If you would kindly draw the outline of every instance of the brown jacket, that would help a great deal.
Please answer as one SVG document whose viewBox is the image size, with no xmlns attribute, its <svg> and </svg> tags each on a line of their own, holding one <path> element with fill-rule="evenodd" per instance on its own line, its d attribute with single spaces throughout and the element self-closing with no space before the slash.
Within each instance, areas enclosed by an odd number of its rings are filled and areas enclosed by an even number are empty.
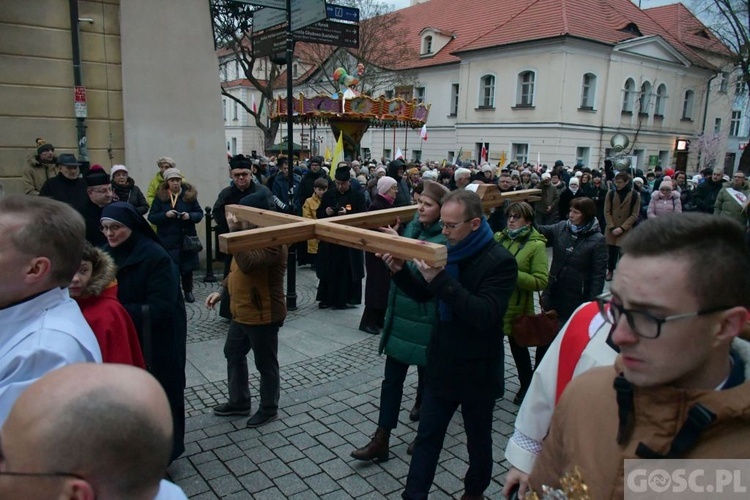
<svg viewBox="0 0 750 500">
<path fill-rule="evenodd" d="M 696 444 L 679 458 L 749 459 L 750 453 L 750 343 L 736 339 L 732 347 L 745 363 L 745 382 L 733 388 L 724 390 L 682 390 L 668 387 L 634 388 L 633 399 L 633 426 L 629 437 L 618 445 L 617 438 L 619 425 L 617 396 L 613 384 L 617 373 L 610 367 L 595 368 L 574 379 L 568 386 L 555 410 L 550 429 L 530 477 L 531 487 L 540 494 L 543 484 L 559 488 L 559 478 L 578 467 L 593 499 L 621 499 L 624 495 L 624 459 L 641 458 L 636 455 L 636 449 L 641 442 L 656 453 L 666 454 L 675 436 L 687 418 L 688 410 L 698 402 L 716 415 L 715 421 L 700 433 Z"/>
<path fill-rule="evenodd" d="M 640 199 L 640 194 L 634 191 L 631 185 L 631 190 L 620 203 L 620 196 L 614 191 L 610 191 L 605 197 L 604 215 L 606 222 L 605 236 L 607 245 L 621 246 L 622 240 L 634 226 L 637 220 L 641 206 Z M 612 235 L 612 230 L 619 227 L 623 229 L 624 232 L 618 236 Z"/>
<path fill-rule="evenodd" d="M 260 325 L 275 324 L 282 325 L 287 313 L 284 288 L 284 277 L 287 265 L 288 250 L 286 245 L 278 246 L 235 253 L 231 264 L 230 273 L 226 280 L 227 288 L 231 298 L 230 307 L 233 320 L 243 325 Z"/>
<path fill-rule="evenodd" d="M 36 155 L 29 158 L 22 172 L 22 178 L 24 186 L 24 193 L 31 195 L 39 195 L 39 192 L 46 181 L 57 176 L 59 168 L 54 162 L 47 164 L 41 163 Z"/>
</svg>

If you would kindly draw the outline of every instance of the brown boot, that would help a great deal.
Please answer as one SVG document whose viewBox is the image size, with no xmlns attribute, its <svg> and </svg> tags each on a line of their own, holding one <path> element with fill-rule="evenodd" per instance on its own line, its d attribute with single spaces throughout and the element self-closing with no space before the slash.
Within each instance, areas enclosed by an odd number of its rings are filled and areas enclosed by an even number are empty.
<svg viewBox="0 0 750 500">
<path fill-rule="evenodd" d="M 351 453 L 351 457 L 358 460 L 367 461 L 372 460 L 378 462 L 383 462 L 389 460 L 389 445 L 390 431 L 380 427 L 378 427 L 370 442 L 364 447 L 356 450 Z"/>
</svg>

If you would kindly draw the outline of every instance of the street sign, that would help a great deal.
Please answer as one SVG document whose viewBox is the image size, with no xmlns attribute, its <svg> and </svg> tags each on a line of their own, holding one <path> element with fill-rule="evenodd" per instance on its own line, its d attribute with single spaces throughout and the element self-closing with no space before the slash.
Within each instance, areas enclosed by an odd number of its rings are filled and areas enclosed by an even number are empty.
<svg viewBox="0 0 750 500">
<path fill-rule="evenodd" d="M 328 4 L 326 4 L 327 19 L 332 20 L 341 20 L 351 22 L 359 22 L 359 16 L 360 12 L 358 8 Z"/>
<path fill-rule="evenodd" d="M 292 21 L 292 31 L 308 26 L 322 20 L 326 20 L 327 14 L 325 0 L 291 0 L 292 11 L 291 15 Z M 286 22 L 286 11 L 270 8 L 263 8 L 253 13 L 253 30 L 257 32 L 282 24 Z"/>
<path fill-rule="evenodd" d="M 87 101 L 86 86 L 75 86 L 74 91 L 74 104 L 75 114 L 76 118 L 87 118 Z"/>
<path fill-rule="evenodd" d="M 348 24 L 329 21 L 321 21 L 308 27 L 298 30 L 294 34 L 295 40 L 306 42 L 356 48 L 359 46 L 359 26 L 355 24 Z"/>
<path fill-rule="evenodd" d="M 252 37 L 253 57 L 263 57 L 284 52 L 286 49 L 286 33 L 284 28 L 269 31 Z"/>
<path fill-rule="evenodd" d="M 236 2 L 254 5 L 268 7 L 276 9 L 286 10 L 286 0 L 231 0 Z"/>
</svg>

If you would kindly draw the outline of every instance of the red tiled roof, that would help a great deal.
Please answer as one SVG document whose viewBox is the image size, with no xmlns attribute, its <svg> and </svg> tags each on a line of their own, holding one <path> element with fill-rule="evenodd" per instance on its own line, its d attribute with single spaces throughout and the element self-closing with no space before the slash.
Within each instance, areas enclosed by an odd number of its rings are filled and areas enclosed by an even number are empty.
<svg viewBox="0 0 750 500">
<path fill-rule="evenodd" d="M 725 45 L 704 25 L 693 14 L 690 10 L 680 3 L 646 9 L 646 13 L 684 44 L 694 48 L 727 57 L 733 56 L 731 50 Z"/>
<path fill-rule="evenodd" d="M 689 46 L 681 41 L 646 13 L 629 0 L 495 0 L 491 3 L 486 0 L 429 0 L 423 3 L 388 14 L 399 20 L 388 43 L 408 44 L 417 56 L 411 60 L 394 62 L 394 69 L 418 68 L 460 62 L 459 53 L 531 41 L 567 36 L 613 45 L 639 36 L 623 30 L 629 24 L 634 23 L 644 36 L 660 36 L 692 63 L 704 67 L 714 67 Z M 432 57 L 419 57 L 421 40 L 420 33 L 427 26 L 455 36 L 450 42 Z"/>
</svg>

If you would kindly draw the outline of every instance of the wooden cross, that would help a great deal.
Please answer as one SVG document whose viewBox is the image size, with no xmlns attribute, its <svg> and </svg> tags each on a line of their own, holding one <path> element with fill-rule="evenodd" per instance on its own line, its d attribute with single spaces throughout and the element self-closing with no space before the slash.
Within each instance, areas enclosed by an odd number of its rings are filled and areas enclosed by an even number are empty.
<svg viewBox="0 0 750 500">
<path fill-rule="evenodd" d="M 447 261 L 447 246 L 386 234 L 371 229 L 395 224 L 398 218 L 403 225 L 411 222 L 417 205 L 326 218 L 317 220 L 239 205 L 228 205 L 225 210 L 241 220 L 260 227 L 219 235 L 219 248 L 223 253 L 232 254 L 236 252 L 315 239 L 375 253 L 389 253 L 398 258 L 409 260 L 415 258 L 424 260 L 428 264 L 435 267 L 444 266 Z M 483 184 L 478 186 L 477 193 L 481 198 L 485 211 L 502 205 L 506 200 L 517 201 L 537 201 L 541 190 L 533 189 L 501 193 L 495 185 Z"/>
</svg>

